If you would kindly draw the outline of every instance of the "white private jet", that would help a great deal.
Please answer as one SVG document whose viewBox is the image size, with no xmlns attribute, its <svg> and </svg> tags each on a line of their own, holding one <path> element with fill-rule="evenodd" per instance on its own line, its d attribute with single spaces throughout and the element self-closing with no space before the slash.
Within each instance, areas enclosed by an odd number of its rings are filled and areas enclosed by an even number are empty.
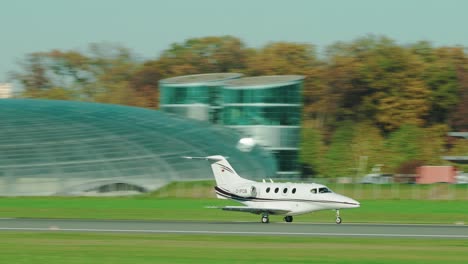
<svg viewBox="0 0 468 264">
<path fill-rule="evenodd" d="M 268 182 L 257 182 L 246 179 L 239 176 L 228 162 L 225 157 L 218 155 L 204 157 L 183 157 L 189 159 L 201 159 L 211 161 L 211 166 L 216 182 L 215 190 L 218 198 L 223 199 L 231 199 L 244 204 L 246 206 L 229 206 L 221 207 L 222 210 L 248 212 L 262 215 L 261 223 L 269 223 L 269 215 L 285 215 L 284 220 L 287 222 L 293 222 L 293 216 L 308 213 L 315 211 L 331 209 L 336 211 L 336 223 L 340 224 L 342 220 L 339 214 L 340 209 L 360 207 L 360 203 L 353 199 L 333 192 L 327 187 L 321 184 L 289 183 L 275 183 L 271 180 Z"/>
</svg>

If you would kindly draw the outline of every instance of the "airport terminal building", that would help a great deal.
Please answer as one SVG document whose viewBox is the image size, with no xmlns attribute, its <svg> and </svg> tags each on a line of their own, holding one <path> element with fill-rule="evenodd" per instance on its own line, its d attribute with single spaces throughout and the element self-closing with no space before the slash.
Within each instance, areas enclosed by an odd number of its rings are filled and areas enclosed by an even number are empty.
<svg viewBox="0 0 468 264">
<path fill-rule="evenodd" d="M 209 74 L 188 75 L 161 80 L 160 85 L 161 96 L 160 105 L 162 111 L 176 114 L 185 117 L 217 124 L 223 125 L 239 132 L 243 135 L 246 143 L 252 145 L 257 144 L 267 149 L 276 156 L 278 170 L 277 175 L 282 178 L 294 178 L 299 175 L 298 166 L 298 160 L 302 101 L 301 94 L 304 77 L 296 75 L 262 76 L 241 78 L 242 74 L 230 73 L 213 73 Z"/>
<path fill-rule="evenodd" d="M 0 99 L 0 196 L 50 195 L 66 195 L 133 194 L 155 190 L 172 181 L 179 181 L 203 179 L 214 179 L 209 165 L 206 161 L 183 160 L 182 156 L 197 156 L 222 155 L 229 156 L 229 161 L 241 176 L 254 180 L 269 179 L 277 170 L 275 158 L 272 154 L 259 146 L 246 144 L 238 133 L 222 126 L 213 126 L 201 121 L 187 119 L 159 111 L 133 107 L 105 104 L 49 100 L 17 99 Z"/>
</svg>

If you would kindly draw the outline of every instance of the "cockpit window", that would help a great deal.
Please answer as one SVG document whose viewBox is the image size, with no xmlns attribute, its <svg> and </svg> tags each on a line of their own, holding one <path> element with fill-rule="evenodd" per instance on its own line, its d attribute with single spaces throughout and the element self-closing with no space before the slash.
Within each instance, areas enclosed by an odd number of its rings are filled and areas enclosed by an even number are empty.
<svg viewBox="0 0 468 264">
<path fill-rule="evenodd" d="M 318 193 L 317 192 L 317 189 L 315 188 L 313 189 L 311 189 L 310 192 L 314 194 Z"/>
<path fill-rule="evenodd" d="M 331 193 L 331 190 L 325 187 L 321 187 L 320 189 L 319 187 L 319 193 Z"/>
</svg>

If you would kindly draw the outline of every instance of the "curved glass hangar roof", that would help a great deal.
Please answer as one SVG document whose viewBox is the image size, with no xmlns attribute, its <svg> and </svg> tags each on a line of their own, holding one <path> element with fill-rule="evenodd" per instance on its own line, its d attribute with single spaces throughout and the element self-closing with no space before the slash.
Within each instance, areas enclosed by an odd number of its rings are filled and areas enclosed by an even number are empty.
<svg viewBox="0 0 468 264">
<path fill-rule="evenodd" d="M 2 99 L 0 103 L 0 195 L 25 195 L 86 194 L 125 186 L 133 191 L 149 191 L 175 180 L 212 179 L 212 173 L 208 162 L 182 159 L 181 156 L 195 156 L 222 155 L 229 156 L 229 161 L 241 176 L 252 179 L 267 178 L 276 173 L 274 158 L 258 146 L 242 146 L 238 134 L 226 128 L 208 125 L 208 123 L 185 119 L 157 111 L 140 108 L 114 105 L 64 101 L 16 99 Z"/>
</svg>

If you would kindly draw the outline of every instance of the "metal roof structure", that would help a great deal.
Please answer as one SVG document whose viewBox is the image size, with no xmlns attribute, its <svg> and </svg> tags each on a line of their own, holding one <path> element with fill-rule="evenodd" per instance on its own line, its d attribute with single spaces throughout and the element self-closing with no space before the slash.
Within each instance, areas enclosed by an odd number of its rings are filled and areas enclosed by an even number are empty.
<svg viewBox="0 0 468 264">
<path fill-rule="evenodd" d="M 462 164 L 468 164 L 468 156 L 443 156 L 442 158 L 445 160 L 455 163 Z M 464 139 L 468 139 L 468 132 L 450 132 L 449 131 L 448 136 L 464 138 Z"/>
<path fill-rule="evenodd" d="M 442 156 L 443 159 L 452 162 L 462 164 L 468 164 L 468 156 Z"/>
<path fill-rule="evenodd" d="M 275 174 L 276 168 L 273 156 L 258 146 L 241 146 L 241 136 L 231 129 L 147 109 L 107 104 L 48 100 L 16 99 L 2 99 L 0 105 L 0 195 L 78 195 L 98 193 L 108 190 L 120 191 L 124 190 L 140 192 L 154 190 L 172 181 L 179 181 L 199 179 L 213 179 L 209 163 L 183 159 L 182 156 L 200 156 L 219 155 L 230 156 L 229 161 L 241 176 L 252 179 L 268 178 Z"/>
<path fill-rule="evenodd" d="M 201 85 L 199 84 L 205 85 L 211 83 L 217 83 L 222 82 L 233 79 L 240 78 L 243 74 L 235 73 L 208 73 L 206 74 L 199 74 L 179 76 L 160 80 L 160 83 L 164 85 L 188 85 L 186 84 L 195 85 Z"/>
<path fill-rule="evenodd" d="M 454 137 L 459 137 L 463 138 L 468 139 L 468 132 L 448 132 L 448 135 Z"/>
<path fill-rule="evenodd" d="M 276 86 L 282 86 L 292 84 L 294 84 L 303 80 L 305 76 L 297 75 L 272 75 L 268 76 L 263 76 L 247 77 L 238 79 L 234 79 L 229 81 L 224 82 L 224 89 L 241 89 L 264 88 L 268 88 Z"/>
</svg>

